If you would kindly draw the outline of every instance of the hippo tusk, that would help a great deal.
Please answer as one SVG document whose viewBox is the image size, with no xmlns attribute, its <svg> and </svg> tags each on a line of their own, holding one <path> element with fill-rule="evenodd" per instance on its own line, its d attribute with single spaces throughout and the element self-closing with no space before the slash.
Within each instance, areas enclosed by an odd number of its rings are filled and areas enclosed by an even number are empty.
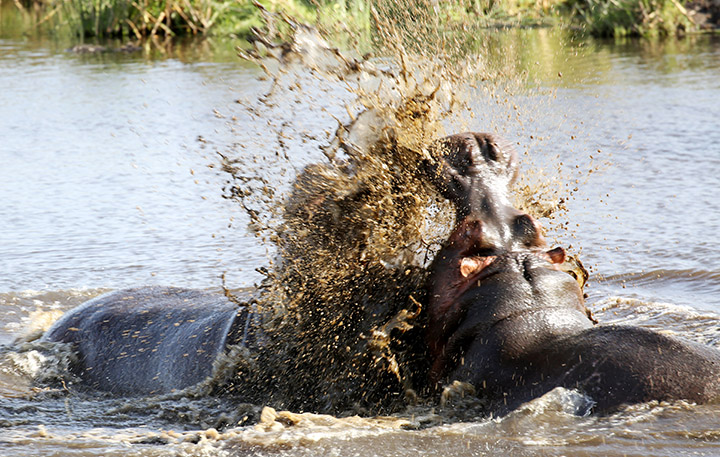
<svg viewBox="0 0 720 457">
<path fill-rule="evenodd" d="M 460 266 L 460 272 L 462 276 L 466 278 L 471 275 L 476 274 L 480 272 L 492 263 L 496 258 L 496 256 L 488 256 L 486 257 L 465 257 L 461 259 Z"/>
</svg>

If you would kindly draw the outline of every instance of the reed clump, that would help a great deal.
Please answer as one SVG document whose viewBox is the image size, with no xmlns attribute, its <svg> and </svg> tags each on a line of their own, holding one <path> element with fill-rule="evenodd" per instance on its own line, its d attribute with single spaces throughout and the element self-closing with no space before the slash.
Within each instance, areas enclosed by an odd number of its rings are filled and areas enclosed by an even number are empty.
<svg viewBox="0 0 720 457">
<path fill-rule="evenodd" d="M 187 32 L 196 33 L 203 33 L 210 29 L 222 10 L 215 0 L 51 0 L 47 1 L 35 0 L 15 0 L 15 4 L 21 11 L 33 16 L 37 28 L 60 32 L 67 31 L 80 37 L 113 37 L 134 36 L 138 38 L 161 34 L 174 35 Z"/>
<path fill-rule="evenodd" d="M 34 26 L 60 31 L 66 30 L 80 37 L 132 37 L 141 38 L 158 36 L 201 35 L 211 34 L 222 35 L 234 35 L 241 38 L 249 38 L 252 34 L 252 28 L 262 25 L 262 11 L 283 11 L 299 20 L 310 23 L 335 21 L 350 24 L 368 24 L 369 2 L 361 0 L 140 0 L 12 0 L 16 6 L 34 20 Z"/>
<path fill-rule="evenodd" d="M 680 35 L 696 29 L 696 25 L 691 13 L 682 3 L 683 0 L 567 0 L 564 6 L 575 23 L 581 25 L 586 31 L 595 36 L 621 37 L 626 36 L 667 36 Z"/>
</svg>

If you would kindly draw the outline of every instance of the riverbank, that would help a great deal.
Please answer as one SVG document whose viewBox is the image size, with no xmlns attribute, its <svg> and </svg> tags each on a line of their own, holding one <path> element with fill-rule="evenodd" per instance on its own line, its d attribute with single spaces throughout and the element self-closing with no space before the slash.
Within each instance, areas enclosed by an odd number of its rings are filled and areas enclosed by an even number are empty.
<svg viewBox="0 0 720 457">
<path fill-rule="evenodd" d="M 432 17 L 433 27 L 449 32 L 498 27 L 555 26 L 572 28 L 593 36 L 682 36 L 687 34 L 720 30 L 720 0 L 557 0 L 404 0 L 396 2 L 381 0 L 158 0 L 133 1 L 129 0 L 0 0 L 7 5 L 12 3 L 24 16 L 25 27 L 45 33 L 74 35 L 81 41 L 88 37 L 140 39 L 159 36 L 209 35 L 251 39 L 253 28 L 263 26 L 263 14 L 281 12 L 302 22 L 313 24 L 321 29 L 336 31 L 370 41 L 379 21 L 406 22 L 406 28 L 427 25 L 416 16 Z"/>
</svg>

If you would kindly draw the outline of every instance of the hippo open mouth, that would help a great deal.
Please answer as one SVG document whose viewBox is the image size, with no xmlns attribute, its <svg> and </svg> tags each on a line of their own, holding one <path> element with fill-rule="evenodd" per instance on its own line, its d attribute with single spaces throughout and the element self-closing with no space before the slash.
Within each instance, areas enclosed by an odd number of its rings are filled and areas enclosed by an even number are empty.
<svg viewBox="0 0 720 457">
<path fill-rule="evenodd" d="M 431 378 L 437 382 L 453 365 L 452 358 L 456 358 L 459 341 L 465 339 L 461 331 L 463 326 L 468 327 L 468 314 L 471 310 L 476 316 L 484 316 L 487 325 L 519 313 L 531 313 L 558 306 L 569 307 L 588 316 L 582 297 L 582 293 L 578 283 L 565 273 L 567 256 L 564 249 L 560 247 L 548 250 L 543 239 L 539 238 L 533 247 L 512 251 L 490 246 L 483 237 L 483 220 L 468 218 L 459 223 L 436 258 L 432 268 L 430 283 L 430 318 L 427 337 L 434 363 L 431 372 Z M 484 304 L 493 316 L 486 316 L 479 304 Z M 551 296 L 554 302 L 547 302 Z"/>
<path fill-rule="evenodd" d="M 497 260 L 498 255 L 487 254 L 486 250 L 483 249 L 478 252 L 474 252 L 470 250 L 463 252 L 459 262 L 459 271 L 461 276 L 466 279 L 467 287 L 471 287 L 474 282 L 482 280 L 500 271 L 500 267 L 495 267 L 493 263 Z M 532 255 L 542 262 L 547 262 L 546 267 L 559 271 L 565 271 L 562 267 L 565 263 L 567 258 L 565 249 L 561 247 L 558 247 L 545 251 L 540 250 L 530 251 L 526 253 Z"/>
<path fill-rule="evenodd" d="M 445 298 L 449 301 L 462 295 L 470 288 L 480 286 L 482 281 L 495 274 L 502 272 L 505 267 L 503 262 L 496 262 L 501 256 L 531 256 L 539 262 L 533 263 L 547 268 L 559 271 L 574 272 L 573 266 L 582 269 L 581 265 L 574 264 L 566 265 L 568 257 L 564 248 L 558 247 L 548 250 L 542 238 L 537 241 L 532 249 L 525 249 L 518 251 L 506 251 L 491 247 L 483 238 L 483 222 L 478 219 L 468 218 L 461 222 L 450 236 L 443 253 L 438 256 L 442 264 L 443 274 L 454 278 L 447 292 L 453 291 Z M 585 275 L 572 274 L 580 284 L 584 285 Z M 446 312 L 451 303 L 439 305 Z"/>
</svg>

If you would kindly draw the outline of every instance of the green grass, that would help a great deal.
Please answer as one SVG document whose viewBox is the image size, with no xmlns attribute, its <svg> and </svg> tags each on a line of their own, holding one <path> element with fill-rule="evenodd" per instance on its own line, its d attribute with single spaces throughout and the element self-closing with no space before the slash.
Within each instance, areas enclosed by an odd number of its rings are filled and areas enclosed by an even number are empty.
<svg viewBox="0 0 720 457">
<path fill-rule="evenodd" d="M 575 25 L 595 36 L 672 35 L 693 30 L 693 25 L 679 0 L 370 0 L 256 0 L 263 8 L 256 7 L 255 0 L 12 0 L 20 8 L 32 13 L 35 22 L 55 30 L 68 30 L 79 37 L 131 37 L 140 38 L 159 35 L 178 35 L 209 34 L 250 38 L 253 27 L 263 27 L 263 9 L 272 12 L 282 11 L 300 21 L 315 25 L 327 31 L 349 32 L 353 36 L 372 41 L 376 21 L 392 21 L 394 28 L 405 34 L 406 45 L 421 47 L 425 39 L 446 39 L 450 34 L 484 27 L 553 24 Z"/>
</svg>

